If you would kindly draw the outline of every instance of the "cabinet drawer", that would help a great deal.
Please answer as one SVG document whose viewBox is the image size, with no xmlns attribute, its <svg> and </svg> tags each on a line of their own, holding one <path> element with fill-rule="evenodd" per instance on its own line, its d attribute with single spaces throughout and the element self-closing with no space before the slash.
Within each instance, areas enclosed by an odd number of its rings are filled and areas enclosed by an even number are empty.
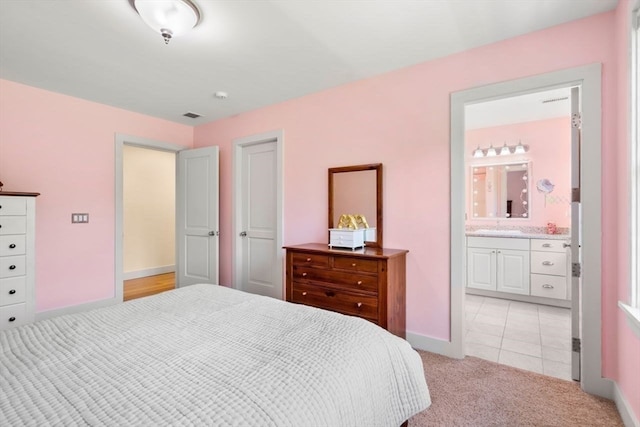
<svg viewBox="0 0 640 427">
<path fill-rule="evenodd" d="M 378 269 L 378 263 L 376 260 L 362 259 L 351 257 L 345 257 L 333 256 L 333 268 L 338 269 L 353 271 L 366 272 L 377 273 Z"/>
<path fill-rule="evenodd" d="M 567 257 L 566 253 L 550 252 L 537 252 L 531 251 L 531 273 L 546 274 L 561 276 L 566 276 L 567 270 Z"/>
<path fill-rule="evenodd" d="M 567 249 L 563 245 L 568 242 L 564 240 L 537 239 L 531 239 L 531 251 L 535 251 L 556 252 L 566 253 Z"/>
<path fill-rule="evenodd" d="M 354 315 L 371 319 L 377 319 L 378 315 L 378 297 L 346 292 L 300 283 L 293 283 L 293 289 L 292 302 L 299 303 L 342 313 L 350 315 Z"/>
<path fill-rule="evenodd" d="M 316 254 L 302 253 L 297 253 L 292 253 L 292 258 L 293 266 L 308 266 L 324 268 L 329 268 L 329 256 Z"/>
<path fill-rule="evenodd" d="M 528 250 L 529 250 L 529 238 L 512 238 L 490 237 L 485 237 L 469 236 L 467 239 L 467 247 L 487 248 L 494 249 Z"/>
<path fill-rule="evenodd" d="M 0 235 L 25 234 L 26 232 L 26 216 L 0 216 Z"/>
<path fill-rule="evenodd" d="M 25 302 L 26 277 L 24 276 L 0 279 L 0 306 L 4 306 L 14 304 Z"/>
<path fill-rule="evenodd" d="M 19 197 L 0 197 L 0 216 L 15 215 L 26 215 L 26 199 Z"/>
<path fill-rule="evenodd" d="M 18 256 L 0 257 L 0 278 L 5 278 L 10 277 L 21 276 L 25 275 L 26 269 L 26 258 L 24 255 Z"/>
<path fill-rule="evenodd" d="M 531 295 L 534 296 L 562 299 L 567 299 L 567 278 L 562 276 L 557 276 L 538 274 L 531 274 Z"/>
<path fill-rule="evenodd" d="M 378 292 L 378 280 L 377 276 L 349 273 L 333 270 L 322 270 L 322 269 L 293 266 L 293 280 L 300 282 L 319 282 L 328 283 L 343 287 L 349 290 L 353 290 L 373 292 Z"/>
<path fill-rule="evenodd" d="M 26 235 L 0 235 L 0 256 L 4 256 L 21 255 L 25 254 L 26 250 Z"/>
<path fill-rule="evenodd" d="M 0 307 L 0 329 L 6 329 L 19 326 L 28 323 L 26 312 L 26 306 L 25 302 L 20 304 L 16 304 L 5 306 Z"/>
</svg>

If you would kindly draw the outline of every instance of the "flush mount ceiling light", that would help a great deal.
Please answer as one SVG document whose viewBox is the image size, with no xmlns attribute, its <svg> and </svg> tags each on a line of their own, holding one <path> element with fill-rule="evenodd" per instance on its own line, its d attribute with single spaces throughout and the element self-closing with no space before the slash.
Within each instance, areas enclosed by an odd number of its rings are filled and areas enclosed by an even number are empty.
<svg viewBox="0 0 640 427">
<path fill-rule="evenodd" d="M 133 6 L 146 24 L 163 37 L 166 45 L 175 36 L 183 34 L 197 25 L 200 20 L 200 14 L 198 9 L 192 1 L 188 0 L 132 0 Z"/>
</svg>

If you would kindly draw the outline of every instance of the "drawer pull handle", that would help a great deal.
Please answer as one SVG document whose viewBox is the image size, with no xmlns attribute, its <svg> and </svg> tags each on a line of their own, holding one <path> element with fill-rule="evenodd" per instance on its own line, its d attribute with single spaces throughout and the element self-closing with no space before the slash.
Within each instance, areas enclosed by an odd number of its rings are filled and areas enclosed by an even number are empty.
<svg viewBox="0 0 640 427">
<path fill-rule="evenodd" d="M 12 316 L 12 318 L 11 316 L 8 320 L 9 322 L 13 322 L 17 319 L 16 318 Z"/>
<path fill-rule="evenodd" d="M 10 289 L 8 293 L 11 295 L 15 294 L 16 292 L 16 290 L 14 289 Z"/>
<path fill-rule="evenodd" d="M 306 258 L 306 262 L 311 262 L 311 258 Z"/>
<path fill-rule="evenodd" d="M 303 277 L 307 276 L 307 273 L 305 272 L 303 273 L 302 274 Z"/>
<path fill-rule="evenodd" d="M 14 265 L 12 265 L 8 267 L 10 268 L 8 269 L 12 270 L 16 269 L 16 266 Z"/>
<path fill-rule="evenodd" d="M 358 308 L 361 308 L 362 307 L 362 303 L 360 302 L 359 302 L 356 304 Z"/>
<path fill-rule="evenodd" d="M 307 294 L 306 290 L 305 292 L 302 292 L 302 296 L 306 296 Z"/>
<path fill-rule="evenodd" d="M 544 284 L 543 283 L 542 288 L 548 289 L 552 289 L 555 287 L 552 285 L 548 284 Z"/>
<path fill-rule="evenodd" d="M 546 243 L 541 246 L 545 248 L 550 248 L 551 246 L 551 244 L 550 243 Z"/>
<path fill-rule="evenodd" d="M 549 261 L 546 261 L 542 262 L 542 265 L 547 266 L 553 266 L 554 264 L 553 262 Z"/>
<path fill-rule="evenodd" d="M 351 267 L 352 265 L 352 267 L 356 267 L 356 263 L 352 263 Z"/>
<path fill-rule="evenodd" d="M 357 285 L 361 285 L 362 283 L 361 279 L 360 281 L 357 282 Z"/>
<path fill-rule="evenodd" d="M 10 250 L 11 249 L 15 249 L 16 247 L 16 245 L 12 243 L 12 244 L 9 245 Z"/>
</svg>

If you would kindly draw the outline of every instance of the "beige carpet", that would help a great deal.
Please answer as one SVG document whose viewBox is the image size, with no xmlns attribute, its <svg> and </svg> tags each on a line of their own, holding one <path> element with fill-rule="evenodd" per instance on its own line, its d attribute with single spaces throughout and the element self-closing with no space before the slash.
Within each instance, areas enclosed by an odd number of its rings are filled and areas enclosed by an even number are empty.
<svg viewBox="0 0 640 427">
<path fill-rule="evenodd" d="M 584 393 L 576 383 L 534 373 L 468 356 L 463 360 L 453 359 L 427 352 L 419 351 L 422 357 L 427 381 L 431 393 L 432 403 L 431 407 L 410 419 L 409 426 L 587 426 L 624 426 L 613 402 Z"/>
</svg>

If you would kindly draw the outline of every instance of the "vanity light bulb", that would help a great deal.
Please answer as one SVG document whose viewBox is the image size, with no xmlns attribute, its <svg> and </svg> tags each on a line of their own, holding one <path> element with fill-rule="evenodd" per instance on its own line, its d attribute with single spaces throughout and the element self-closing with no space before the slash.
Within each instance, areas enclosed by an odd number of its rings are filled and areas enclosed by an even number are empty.
<svg viewBox="0 0 640 427">
<path fill-rule="evenodd" d="M 473 194 L 478 194 L 478 192 L 479 191 L 475 190 L 474 189 Z"/>
<path fill-rule="evenodd" d="M 524 175 L 522 179 L 526 181 L 528 179 L 526 175 Z"/>
<path fill-rule="evenodd" d="M 522 193 L 527 193 L 527 189 L 526 188 L 522 190 Z"/>
<path fill-rule="evenodd" d="M 478 213 L 474 213 L 474 217 L 478 217 Z"/>
<path fill-rule="evenodd" d="M 527 213 L 523 213 L 522 215 L 523 217 L 527 217 L 528 216 Z"/>
<path fill-rule="evenodd" d="M 478 202 L 474 202 L 474 206 L 478 206 Z"/>
<path fill-rule="evenodd" d="M 524 205 L 527 205 L 529 203 L 526 201 L 522 201 L 523 206 Z"/>
<path fill-rule="evenodd" d="M 478 179 L 476 178 L 473 179 L 474 182 L 478 182 Z"/>
</svg>

